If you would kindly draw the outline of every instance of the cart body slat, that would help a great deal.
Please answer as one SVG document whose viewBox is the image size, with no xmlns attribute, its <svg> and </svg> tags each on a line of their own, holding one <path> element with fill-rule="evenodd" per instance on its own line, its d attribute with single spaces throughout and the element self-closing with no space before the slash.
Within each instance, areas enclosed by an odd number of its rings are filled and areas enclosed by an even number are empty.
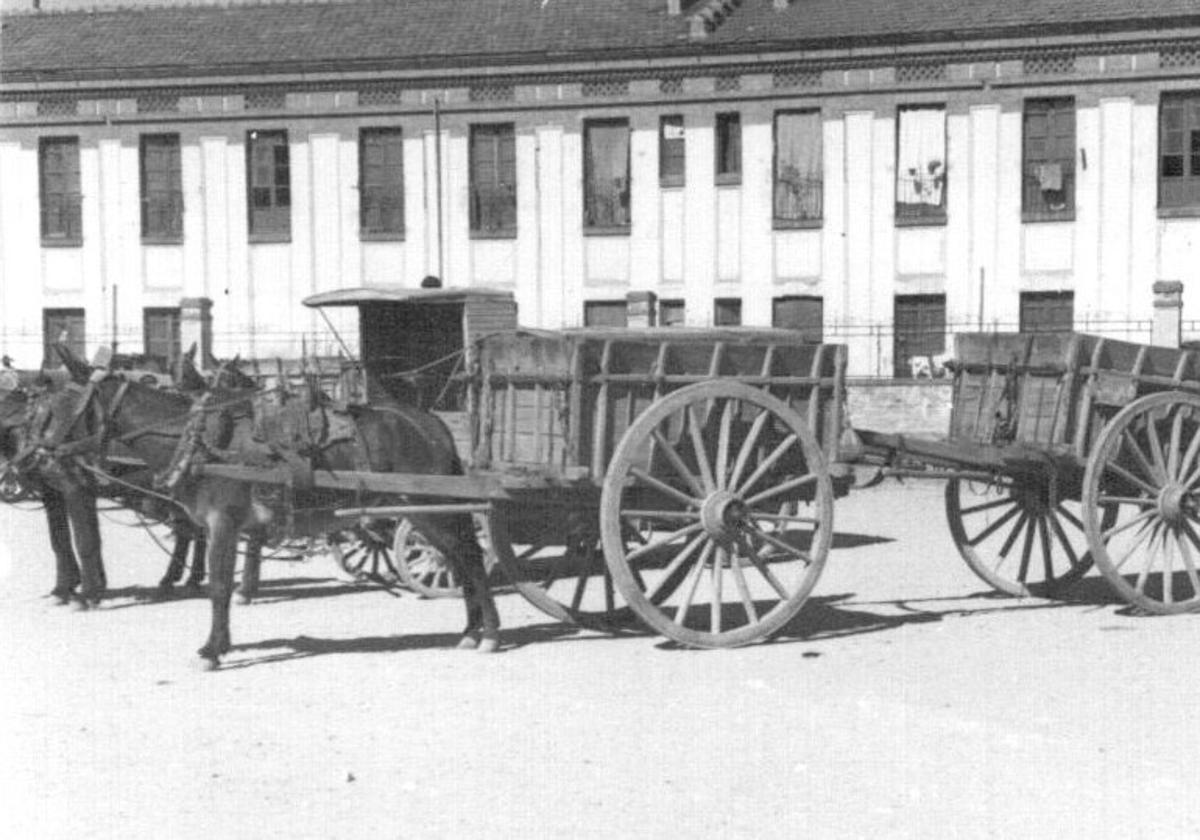
<svg viewBox="0 0 1200 840">
<path fill-rule="evenodd" d="M 829 459 L 835 459 L 844 410 L 846 352 L 844 345 L 803 343 L 792 331 L 764 329 L 716 329 L 694 330 L 670 329 L 581 329 L 556 332 L 512 331 L 488 336 L 479 343 L 478 364 L 471 373 L 472 400 L 477 409 L 467 420 L 472 423 L 468 469 L 503 473 L 542 474 L 565 483 L 602 482 L 613 448 L 640 414 L 666 394 L 692 383 L 728 377 L 765 389 L 786 402 L 814 428 Z"/>
</svg>

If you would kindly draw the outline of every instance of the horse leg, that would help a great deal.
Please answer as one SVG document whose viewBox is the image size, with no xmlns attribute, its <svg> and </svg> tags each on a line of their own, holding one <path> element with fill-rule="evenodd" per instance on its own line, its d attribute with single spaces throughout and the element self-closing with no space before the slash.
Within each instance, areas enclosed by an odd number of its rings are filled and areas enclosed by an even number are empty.
<svg viewBox="0 0 1200 840">
<path fill-rule="evenodd" d="M 260 577 L 261 555 L 263 540 L 257 536 L 250 536 L 247 540 L 242 579 L 237 594 L 239 604 L 250 604 L 258 591 Z"/>
<path fill-rule="evenodd" d="M 162 598 L 168 597 L 175 584 L 182 578 L 191 539 L 187 526 L 180 523 L 174 523 L 171 527 L 174 544 L 169 564 L 165 573 L 158 585 L 158 596 Z"/>
<path fill-rule="evenodd" d="M 73 488 L 63 493 L 82 576 L 80 593 L 76 603 L 83 610 L 97 605 L 104 596 L 107 586 L 101 551 L 101 540 L 95 495 L 82 488 Z"/>
<path fill-rule="evenodd" d="M 472 517 L 460 516 L 432 518 L 414 518 L 414 527 L 421 531 L 449 560 L 462 584 L 464 605 L 466 610 L 466 626 L 458 646 L 462 649 L 477 649 L 483 652 L 493 652 L 499 649 L 499 617 L 490 588 L 481 550 L 476 539 Z"/>
<path fill-rule="evenodd" d="M 199 592 L 205 579 L 206 569 L 207 538 L 204 530 L 190 525 L 192 529 L 192 566 L 185 587 L 192 592 Z"/>
<path fill-rule="evenodd" d="M 52 549 L 56 560 L 56 576 L 55 585 L 51 593 L 58 604 L 64 605 L 69 604 L 72 599 L 74 590 L 79 586 L 81 579 L 79 568 L 72 544 L 69 519 L 66 510 L 65 502 L 61 494 L 49 487 L 42 487 L 42 493 L 45 512 Z"/>
<path fill-rule="evenodd" d="M 208 519 L 209 549 L 208 553 L 209 579 L 209 591 L 212 623 L 209 638 L 197 653 L 207 661 L 208 668 L 213 671 L 220 666 L 220 657 L 230 649 L 230 605 L 233 586 L 238 540 L 236 524 L 228 514 L 214 511 Z"/>
</svg>

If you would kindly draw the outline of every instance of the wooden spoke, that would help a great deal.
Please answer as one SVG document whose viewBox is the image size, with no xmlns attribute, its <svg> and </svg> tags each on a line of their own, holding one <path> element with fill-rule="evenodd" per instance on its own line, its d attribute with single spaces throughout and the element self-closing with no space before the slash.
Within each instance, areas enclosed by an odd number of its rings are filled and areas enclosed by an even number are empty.
<svg viewBox="0 0 1200 840">
<path fill-rule="evenodd" d="M 1116 535 L 1137 525 L 1146 523 L 1149 520 L 1158 516 L 1157 509 L 1146 511 L 1125 522 L 1110 528 L 1103 532 L 1103 538 L 1106 542 L 1112 539 Z"/>
<path fill-rule="evenodd" d="M 713 554 L 716 545 L 708 538 L 704 548 L 700 554 L 699 559 L 689 574 L 691 579 L 687 585 L 685 597 L 676 612 L 674 621 L 677 625 L 684 626 L 698 587 L 700 580 L 703 576 L 703 572 Z"/>
<path fill-rule="evenodd" d="M 1026 582 L 1036 528 L 1036 521 L 1031 517 L 1027 518 L 1028 526 L 1025 532 L 1025 539 L 1022 551 L 1018 575 L 1018 580 L 1023 583 Z"/>
<path fill-rule="evenodd" d="M 1134 484 L 1153 496 L 1157 496 L 1158 492 L 1158 488 L 1148 483 L 1116 463 L 1111 462 L 1105 465 L 1108 470 L 1115 473 L 1127 481 Z"/>
<path fill-rule="evenodd" d="M 1166 482 L 1168 473 L 1163 457 L 1163 448 L 1158 431 L 1157 419 L 1152 415 L 1146 417 L 1147 432 L 1150 448 L 1157 479 L 1160 484 Z"/>
<path fill-rule="evenodd" d="M 1145 560 L 1138 574 L 1134 589 L 1139 593 L 1144 593 L 1146 583 L 1148 579 L 1149 573 L 1154 564 L 1154 559 L 1158 552 L 1153 545 L 1155 541 L 1151 539 L 1151 550 L 1147 551 L 1145 555 Z"/>
<path fill-rule="evenodd" d="M 758 623 L 758 614 L 748 586 L 739 556 L 735 553 L 730 560 L 735 583 L 749 622 Z"/>
<path fill-rule="evenodd" d="M 1005 500 L 1012 505 L 1012 508 L 1004 513 L 1001 517 L 994 521 L 973 538 L 966 541 L 971 546 L 979 545 L 1013 518 L 1022 513 L 1021 509 L 1016 503 L 1011 500 Z"/>
<path fill-rule="evenodd" d="M 1050 536 L 1050 528 L 1044 516 L 1037 520 L 1037 525 L 1043 558 L 1043 566 L 1045 579 L 1053 579 L 1054 573 L 1052 562 L 1052 550 Z"/>
<path fill-rule="evenodd" d="M 791 446 L 797 443 L 798 437 L 793 434 L 781 441 L 776 447 L 758 466 L 749 478 L 741 486 L 730 486 L 732 490 L 740 495 L 745 495 L 775 464 Z"/>
<path fill-rule="evenodd" d="M 1069 521 L 1073 525 L 1081 531 L 1085 531 L 1085 526 L 1081 519 L 1069 510 L 1060 502 L 1056 509 L 1058 513 Z"/>
<path fill-rule="evenodd" d="M 620 513 L 622 519 L 652 519 L 667 520 L 700 521 L 700 512 L 696 510 L 678 511 L 643 510 L 627 510 Z M 632 537 L 641 540 L 641 535 L 635 532 Z"/>
<path fill-rule="evenodd" d="M 732 428 L 733 411 L 735 407 L 734 401 L 727 399 L 721 418 L 719 433 L 716 466 L 716 481 L 718 489 L 723 489 L 727 486 L 729 467 L 729 451 Z"/>
<path fill-rule="evenodd" d="M 698 532 L 702 529 L 702 525 L 698 522 L 673 532 L 660 541 L 646 544 L 626 554 L 624 559 L 631 565 L 636 560 L 647 554 L 655 551 L 681 537 Z"/>
<path fill-rule="evenodd" d="M 1188 525 L 1184 524 L 1181 529 L 1186 539 L 1178 541 L 1181 557 L 1185 570 L 1192 585 L 1193 593 L 1200 596 L 1200 578 L 1189 546 L 1189 542 L 1193 545 L 1199 545 L 1197 536 Z"/>
<path fill-rule="evenodd" d="M 723 547 L 718 547 L 716 557 L 712 565 L 712 596 L 710 604 L 710 633 L 721 633 L 723 598 L 723 569 L 729 560 L 729 555 Z"/>
<path fill-rule="evenodd" d="M 671 497 L 689 506 L 699 507 L 700 503 L 699 499 L 691 497 L 638 468 L 634 467 L 628 471 L 641 482 L 657 490 L 661 493 Z"/>
<path fill-rule="evenodd" d="M 764 562 L 762 558 L 751 546 L 747 545 L 747 555 L 756 568 L 763 577 L 771 586 L 781 599 L 786 599 L 788 596 L 787 590 L 770 569 L 768 565 Z"/>
<path fill-rule="evenodd" d="M 1157 473 L 1143 449 L 1130 430 L 1125 429 L 1122 439 L 1122 449 L 1130 452 L 1134 460 L 1141 469 L 1145 477 L 1153 481 L 1160 481 L 1164 480 Z"/>
<path fill-rule="evenodd" d="M 1152 507 L 1156 507 L 1158 503 L 1156 499 L 1143 496 L 1138 497 L 1103 495 L 1098 496 L 1100 502 L 1108 504 L 1126 504 L 1133 505 L 1145 508 Z"/>
<path fill-rule="evenodd" d="M 960 514 L 967 515 L 977 513 L 1003 506 L 1016 504 L 1011 497 L 1007 496 L 987 502 L 961 509 Z"/>
<path fill-rule="evenodd" d="M 1164 538 L 1162 547 L 1163 551 L 1162 589 L 1164 602 L 1169 604 L 1173 602 L 1173 561 L 1174 553 L 1172 549 L 1173 540 L 1170 534 L 1166 534 Z"/>
<path fill-rule="evenodd" d="M 1179 477 L 1187 476 L 1192 477 L 1192 466 L 1196 459 L 1198 453 L 1200 453 L 1200 424 L 1197 424 L 1185 453 L 1180 464 L 1177 475 Z M 1183 483 L 1187 486 L 1191 486 L 1195 479 L 1193 477 L 1191 481 L 1185 480 Z M 1199 472 L 1196 477 L 1200 477 Z"/>
<path fill-rule="evenodd" d="M 1008 536 L 999 551 L 999 556 L 1005 559 L 1028 522 L 1029 517 L 1027 512 L 1022 511 L 1019 519 L 1016 525 L 1012 531 Z"/>
<path fill-rule="evenodd" d="M 1184 415 L 1182 410 L 1175 412 L 1173 416 L 1168 454 L 1166 475 L 1170 479 L 1178 478 L 1178 470 L 1181 454 L 1180 450 Z"/>
<path fill-rule="evenodd" d="M 752 515 L 754 520 L 764 520 L 781 523 L 793 523 L 811 525 L 819 523 L 818 518 L 795 515 L 779 514 L 775 514 L 764 512 L 754 512 Z"/>
<path fill-rule="evenodd" d="M 754 538 L 773 547 L 789 556 L 799 559 L 807 563 L 811 560 L 805 552 L 774 536 L 747 524 L 742 531 L 749 537 Z"/>
<path fill-rule="evenodd" d="M 1157 528 L 1146 522 L 1140 531 L 1134 535 L 1133 543 L 1126 548 L 1120 560 L 1114 563 L 1115 570 L 1119 571 L 1141 546 L 1144 543 L 1152 541 L 1151 537 L 1156 533 Z"/>
<path fill-rule="evenodd" d="M 646 597 L 653 603 L 667 581 L 671 580 L 707 538 L 705 534 L 699 534 L 686 544 L 675 556 L 666 568 L 653 588 L 646 592 Z"/>
<path fill-rule="evenodd" d="M 764 410 L 759 412 L 752 425 L 746 439 L 741 446 L 731 474 L 727 486 L 731 488 L 737 488 L 743 472 L 757 444 L 758 438 L 770 417 L 770 413 Z"/>
<path fill-rule="evenodd" d="M 700 479 L 691 472 L 678 453 L 663 437 L 656 428 L 650 432 L 653 441 L 663 453 L 676 473 L 687 482 L 693 493 L 698 497 L 703 497 L 707 495 Z"/>
<path fill-rule="evenodd" d="M 817 482 L 818 476 L 814 474 L 808 474 L 788 480 L 745 500 L 747 506 L 753 507 L 767 500 L 800 487 Z"/>
<path fill-rule="evenodd" d="M 1048 514 L 1047 518 L 1055 535 L 1067 556 L 1068 562 L 1071 568 L 1078 566 L 1080 562 L 1075 550 L 1057 517 L 1052 512 Z"/>
<path fill-rule="evenodd" d="M 715 481 L 702 434 L 702 426 L 696 416 L 695 405 L 687 407 L 687 422 L 697 462 L 700 468 L 702 481 L 707 492 L 711 492 L 716 489 Z"/>
</svg>

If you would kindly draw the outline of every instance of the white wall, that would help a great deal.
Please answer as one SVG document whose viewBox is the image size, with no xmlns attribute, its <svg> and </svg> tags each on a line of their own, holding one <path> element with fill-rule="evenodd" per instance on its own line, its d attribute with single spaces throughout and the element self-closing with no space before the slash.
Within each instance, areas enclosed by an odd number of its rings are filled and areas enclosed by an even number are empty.
<svg viewBox="0 0 1200 840">
<path fill-rule="evenodd" d="M 1116 95 L 1078 101 L 1077 142 L 1088 158 L 1076 171 L 1076 218 L 1071 222 L 1021 223 L 1021 101 L 952 103 L 947 107 L 948 217 L 945 225 L 913 228 L 893 224 L 896 97 L 824 108 L 825 219 L 819 230 L 772 230 L 773 104 L 744 106 L 742 184 L 718 187 L 714 180 L 713 115 L 728 104 L 685 108 L 686 184 L 664 189 L 658 183 L 658 117 L 677 108 L 642 108 L 630 110 L 633 227 L 627 236 L 582 235 L 582 113 L 517 114 L 518 232 L 515 239 L 473 239 L 467 227 L 467 115 L 442 115 L 442 269 L 447 285 L 487 285 L 514 290 L 525 325 L 550 328 L 580 324 L 584 300 L 621 298 L 632 289 L 685 298 L 689 324 L 711 324 L 714 296 L 742 297 L 745 323 L 768 325 L 773 296 L 812 293 L 824 297 L 827 334 L 850 344 L 852 374 L 890 370 L 890 336 L 870 333 L 871 326 L 891 321 L 895 294 L 944 293 L 951 322 L 1015 324 L 1021 290 L 1074 290 L 1078 323 L 1150 318 L 1150 285 L 1158 278 L 1200 282 L 1200 219 L 1159 219 L 1156 210 L 1157 98 Z M 384 283 L 416 284 L 439 267 L 436 156 L 439 143 L 427 118 L 399 119 L 405 130 L 406 230 L 403 242 L 361 242 L 358 237 L 357 128 L 370 120 L 350 118 L 288 123 L 293 199 L 291 242 L 252 245 L 247 238 L 244 141 L 249 124 L 183 124 L 184 243 L 144 246 L 139 231 L 137 126 L 81 129 L 84 238 L 81 248 L 42 248 L 38 239 L 36 130 L 10 129 L 0 139 L 0 349 L 31 365 L 39 358 L 42 308 L 83 306 L 92 345 L 111 338 L 114 286 L 119 340 L 128 351 L 141 349 L 141 310 L 195 296 L 212 297 L 217 354 L 294 355 L 303 336 L 321 333 L 325 324 L 299 304 L 307 294 L 341 286 Z M 1200 319 L 1200 293 L 1184 293 L 1185 319 Z"/>
</svg>

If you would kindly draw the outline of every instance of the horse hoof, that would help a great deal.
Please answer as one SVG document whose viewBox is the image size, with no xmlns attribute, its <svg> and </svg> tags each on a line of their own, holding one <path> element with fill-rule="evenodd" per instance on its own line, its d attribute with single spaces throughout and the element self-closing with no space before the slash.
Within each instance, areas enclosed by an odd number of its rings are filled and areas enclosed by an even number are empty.
<svg viewBox="0 0 1200 840">
<path fill-rule="evenodd" d="M 70 605 L 72 611 L 79 612 L 85 612 L 92 608 L 93 602 L 87 599 L 81 597 L 71 600 Z"/>
<path fill-rule="evenodd" d="M 470 636 L 464 636 L 456 646 L 458 650 L 475 650 L 478 648 L 479 644 L 478 640 Z"/>
<path fill-rule="evenodd" d="M 494 653 L 499 651 L 500 647 L 499 639 L 485 638 L 481 640 L 477 649 L 479 653 Z"/>
<path fill-rule="evenodd" d="M 253 596 L 239 592 L 236 595 L 236 602 L 240 605 L 249 605 L 253 603 Z"/>
<path fill-rule="evenodd" d="M 211 672 L 219 670 L 220 666 L 220 661 L 218 658 L 206 656 L 202 656 L 198 661 L 197 664 L 200 670 L 204 672 Z"/>
</svg>

